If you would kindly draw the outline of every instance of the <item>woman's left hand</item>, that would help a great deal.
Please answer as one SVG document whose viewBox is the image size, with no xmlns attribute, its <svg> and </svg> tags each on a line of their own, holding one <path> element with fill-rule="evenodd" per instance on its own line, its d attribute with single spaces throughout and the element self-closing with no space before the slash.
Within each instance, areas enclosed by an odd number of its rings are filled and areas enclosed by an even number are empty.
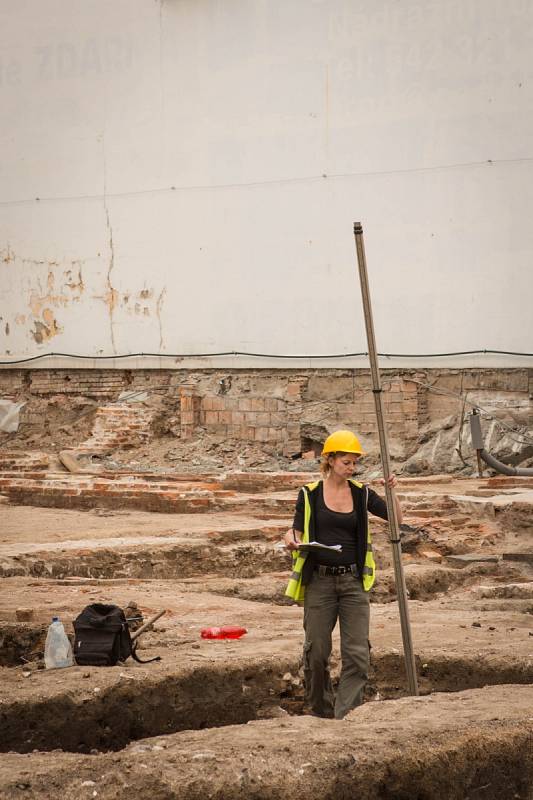
<svg viewBox="0 0 533 800">
<path fill-rule="evenodd" d="M 392 497 L 396 511 L 398 523 L 401 525 L 403 521 L 403 512 L 399 500 L 398 495 L 394 492 L 392 495 Z M 397 479 L 394 474 L 390 474 L 387 483 L 391 490 L 395 490 L 397 487 Z M 385 487 L 386 482 L 383 478 L 380 482 Z"/>
</svg>

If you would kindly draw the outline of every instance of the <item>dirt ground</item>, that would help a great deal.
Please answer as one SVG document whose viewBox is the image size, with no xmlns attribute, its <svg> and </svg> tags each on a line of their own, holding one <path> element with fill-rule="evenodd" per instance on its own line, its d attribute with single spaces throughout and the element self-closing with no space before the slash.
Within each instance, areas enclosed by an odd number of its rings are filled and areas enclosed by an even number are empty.
<svg viewBox="0 0 533 800">
<path fill-rule="evenodd" d="M 393 570 L 385 525 L 377 519 L 373 527 L 379 576 L 372 598 L 371 630 L 372 660 L 366 703 L 341 722 L 315 719 L 305 713 L 301 665 L 302 611 L 283 597 L 290 561 L 280 542 L 291 516 L 299 476 L 278 473 L 270 476 L 220 475 L 215 504 L 200 513 L 156 513 L 128 507 L 128 496 L 113 509 L 96 503 L 86 510 L 31 506 L 3 503 L 0 537 L 0 671 L 0 798 L 121 798 L 133 793 L 142 798 L 282 798 L 293 792 L 312 798 L 533 798 L 533 480 L 524 478 L 468 479 L 441 476 L 400 479 L 399 491 L 405 511 L 403 554 L 420 697 L 408 698 Z M 90 602 L 110 602 L 125 607 L 133 600 L 146 618 L 162 608 L 167 613 L 142 640 L 141 657 L 161 656 L 161 662 L 141 665 L 130 660 L 114 668 L 41 669 L 44 638 L 52 614 L 59 614 L 68 633 L 75 616 Z M 244 625 L 249 632 L 239 641 L 207 641 L 200 637 L 202 627 L 225 624 Z M 331 667 L 335 681 L 340 667 L 337 634 Z"/>
</svg>

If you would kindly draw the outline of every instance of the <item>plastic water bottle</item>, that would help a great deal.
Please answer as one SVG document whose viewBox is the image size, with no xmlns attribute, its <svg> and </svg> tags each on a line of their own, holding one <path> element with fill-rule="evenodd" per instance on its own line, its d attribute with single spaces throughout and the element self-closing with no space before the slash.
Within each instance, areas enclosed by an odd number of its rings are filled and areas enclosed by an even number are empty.
<svg viewBox="0 0 533 800">
<path fill-rule="evenodd" d="M 242 636 L 247 633 L 247 629 L 239 626 L 222 626 L 220 627 L 214 627 L 206 628 L 201 630 L 201 637 L 205 639 L 238 639 Z"/>
<path fill-rule="evenodd" d="M 48 629 L 45 645 L 44 659 L 46 668 L 59 668 L 68 667 L 73 665 L 73 658 L 71 644 L 65 632 L 63 625 L 58 617 L 53 617 L 52 622 Z"/>
</svg>

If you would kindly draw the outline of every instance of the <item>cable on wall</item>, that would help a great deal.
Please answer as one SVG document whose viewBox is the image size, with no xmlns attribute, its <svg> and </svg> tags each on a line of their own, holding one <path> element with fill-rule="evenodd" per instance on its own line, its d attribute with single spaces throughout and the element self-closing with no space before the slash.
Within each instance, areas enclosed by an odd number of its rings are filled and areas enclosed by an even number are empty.
<svg viewBox="0 0 533 800">
<path fill-rule="evenodd" d="M 21 359 L 5 361 L 0 361 L 0 366 L 11 366 L 36 361 L 47 358 L 55 357 L 90 360 L 115 360 L 144 357 L 180 359 L 189 359 L 231 357 L 243 357 L 294 360 L 312 360 L 321 359 L 325 360 L 342 359 L 368 356 L 368 352 L 361 352 L 334 354 L 285 354 L 257 353 L 241 351 L 223 351 L 207 353 L 189 353 L 185 354 L 175 353 L 147 353 L 141 352 L 110 355 L 96 355 L 49 352 Z M 392 359 L 401 358 L 443 358 L 472 355 L 485 355 L 490 354 L 523 357 L 533 357 L 533 353 L 525 352 L 494 349 L 480 349 L 476 350 L 457 351 L 438 353 L 378 353 L 379 357 Z"/>
<path fill-rule="evenodd" d="M 82 200 L 96 200 L 133 197 L 144 195 L 152 195 L 176 192 L 251 188 L 267 186 L 305 183 L 335 179 L 348 179 L 356 177 L 366 177 L 422 173 L 469 168 L 490 167 L 497 165 L 526 164 L 533 162 L 533 157 L 523 157 L 504 159 L 486 159 L 479 161 L 462 162 L 382 170 L 373 170 L 338 173 L 324 173 L 300 176 L 291 176 L 251 181 L 203 184 L 174 185 L 133 190 L 128 191 L 59 196 L 38 196 L 30 198 L 0 200 L 0 206 L 14 206 L 31 203 L 72 202 Z"/>
</svg>

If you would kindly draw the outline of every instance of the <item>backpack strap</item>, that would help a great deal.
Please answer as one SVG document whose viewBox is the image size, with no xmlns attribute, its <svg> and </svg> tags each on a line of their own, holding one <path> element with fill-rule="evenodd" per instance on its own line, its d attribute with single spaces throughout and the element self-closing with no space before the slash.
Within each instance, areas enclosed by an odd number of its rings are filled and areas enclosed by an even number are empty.
<svg viewBox="0 0 533 800">
<path fill-rule="evenodd" d="M 131 655 L 133 659 L 139 663 L 145 664 L 157 661 L 161 661 L 161 657 L 159 656 L 152 658 L 144 660 L 139 658 L 136 653 L 137 646 L 137 642 L 132 642 L 131 649 Z"/>
</svg>

